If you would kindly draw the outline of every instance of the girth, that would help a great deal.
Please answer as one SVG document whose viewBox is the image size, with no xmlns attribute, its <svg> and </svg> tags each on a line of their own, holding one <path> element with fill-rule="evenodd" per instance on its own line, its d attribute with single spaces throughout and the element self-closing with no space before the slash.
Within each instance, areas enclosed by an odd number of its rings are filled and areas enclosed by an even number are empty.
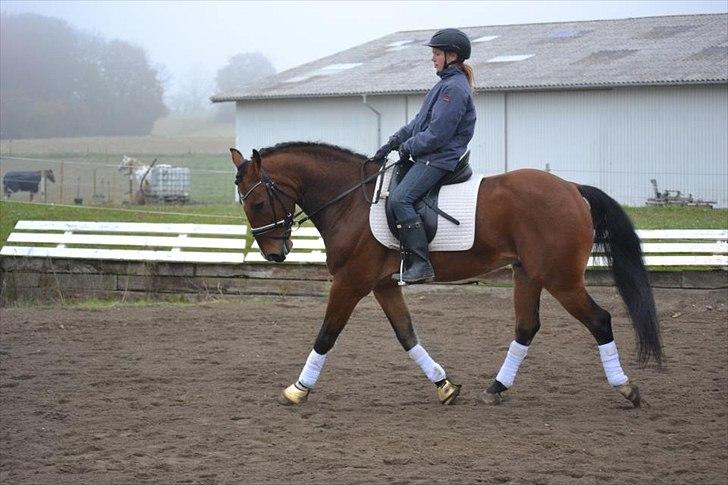
<svg viewBox="0 0 728 485">
<path fill-rule="evenodd" d="M 428 242 L 432 241 L 436 235 L 439 215 L 454 224 L 459 225 L 459 221 L 438 208 L 438 198 L 441 187 L 445 185 L 452 185 L 465 182 L 471 178 L 473 172 L 469 162 L 470 151 L 467 151 L 461 158 L 454 170 L 443 178 L 437 185 L 415 202 L 414 209 L 421 218 L 424 224 Z M 402 162 L 396 166 L 387 191 L 391 194 L 412 166 L 412 162 Z M 396 226 L 395 218 L 388 197 L 385 207 L 388 225 L 393 235 L 399 239 L 399 235 Z"/>
</svg>

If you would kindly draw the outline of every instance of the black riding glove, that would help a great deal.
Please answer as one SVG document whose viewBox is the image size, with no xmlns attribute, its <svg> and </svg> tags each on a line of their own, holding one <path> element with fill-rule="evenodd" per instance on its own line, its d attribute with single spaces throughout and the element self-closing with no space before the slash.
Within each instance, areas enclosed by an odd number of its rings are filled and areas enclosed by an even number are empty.
<svg viewBox="0 0 728 485">
<path fill-rule="evenodd" d="M 402 144 L 399 148 L 399 154 L 400 160 L 409 161 L 410 161 L 410 153 L 408 149 L 403 145 Z"/>
<path fill-rule="evenodd" d="M 396 150 L 399 146 L 399 142 L 393 135 L 386 144 L 379 148 L 375 154 L 370 160 L 375 163 L 382 164 L 390 152 Z"/>
</svg>

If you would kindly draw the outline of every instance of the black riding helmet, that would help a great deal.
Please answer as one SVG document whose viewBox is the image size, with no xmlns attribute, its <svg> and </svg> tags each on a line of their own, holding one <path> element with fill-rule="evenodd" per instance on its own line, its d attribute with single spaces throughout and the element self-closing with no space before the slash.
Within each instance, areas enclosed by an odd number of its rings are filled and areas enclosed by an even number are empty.
<svg viewBox="0 0 728 485">
<path fill-rule="evenodd" d="M 452 28 L 448 28 L 446 29 L 438 30 L 432 37 L 426 46 L 438 48 L 444 51 L 449 51 L 458 54 L 461 60 L 465 60 L 469 58 L 471 53 L 471 44 L 469 39 L 466 34 L 458 29 Z"/>
</svg>

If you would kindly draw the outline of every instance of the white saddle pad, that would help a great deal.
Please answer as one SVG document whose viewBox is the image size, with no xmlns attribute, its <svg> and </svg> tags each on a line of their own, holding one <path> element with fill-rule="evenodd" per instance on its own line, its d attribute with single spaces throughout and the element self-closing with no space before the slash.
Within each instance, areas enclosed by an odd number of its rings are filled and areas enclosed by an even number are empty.
<svg viewBox="0 0 728 485">
<path fill-rule="evenodd" d="M 480 174 L 474 174 L 469 180 L 459 184 L 443 186 L 440 190 L 438 201 L 439 208 L 459 221 L 461 225 L 457 225 L 438 215 L 438 226 L 436 234 L 429 246 L 429 251 L 462 251 L 471 249 L 474 243 L 476 202 L 481 180 L 484 176 Z M 379 192 L 380 184 L 383 188 L 380 200 L 376 203 L 371 205 L 369 219 L 372 232 L 376 239 L 385 246 L 394 249 L 399 249 L 399 242 L 392 234 L 387 223 L 385 210 L 386 194 L 394 169 L 387 171 L 383 178 L 379 178 L 375 190 L 375 194 Z"/>
</svg>

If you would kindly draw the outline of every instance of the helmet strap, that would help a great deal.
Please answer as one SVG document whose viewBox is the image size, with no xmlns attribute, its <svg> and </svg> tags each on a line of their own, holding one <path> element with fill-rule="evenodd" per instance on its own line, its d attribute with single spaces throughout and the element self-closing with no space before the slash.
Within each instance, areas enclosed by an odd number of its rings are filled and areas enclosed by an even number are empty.
<svg viewBox="0 0 728 485">
<path fill-rule="evenodd" d="M 460 54 L 457 53 L 453 51 L 444 51 L 445 57 L 445 61 L 444 65 L 443 70 L 451 66 L 452 64 L 456 64 L 460 62 Z M 456 56 L 455 60 L 448 62 L 447 60 L 447 56 L 448 52 L 452 52 L 457 55 Z"/>
</svg>

